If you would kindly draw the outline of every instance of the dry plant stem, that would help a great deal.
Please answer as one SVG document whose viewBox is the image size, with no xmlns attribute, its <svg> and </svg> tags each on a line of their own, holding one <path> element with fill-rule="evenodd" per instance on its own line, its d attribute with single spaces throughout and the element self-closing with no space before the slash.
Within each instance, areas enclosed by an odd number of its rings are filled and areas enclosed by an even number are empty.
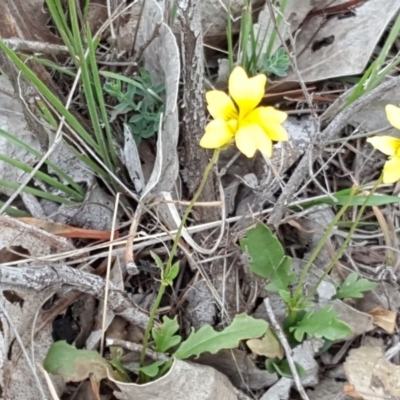
<svg viewBox="0 0 400 400">
<path fill-rule="evenodd" d="M 50 43 L 34 41 L 25 40 L 14 38 L 10 39 L 2 39 L 5 44 L 15 52 L 26 53 L 39 53 L 49 55 L 69 55 L 68 47 L 61 45 L 57 45 Z"/>
<path fill-rule="evenodd" d="M 343 243 L 340 248 L 336 251 L 335 256 L 331 261 L 329 265 L 324 272 L 324 274 L 320 277 L 318 281 L 314 287 L 307 295 L 304 301 L 306 301 L 314 295 L 318 289 L 318 288 L 321 283 L 330 272 L 335 265 L 337 261 L 341 258 L 347 247 L 350 241 L 353 237 L 353 235 L 361 219 L 365 209 L 371 197 L 374 193 L 379 185 L 382 181 L 382 176 L 377 180 L 369 194 L 366 198 L 359 211 L 354 222 L 351 227 Z M 354 191 L 350 192 L 354 195 Z"/>
<path fill-rule="evenodd" d="M 15 334 L 15 338 L 18 343 L 25 358 L 27 364 L 31 370 L 37 385 L 38 390 L 44 398 L 46 398 L 41 382 L 37 374 L 37 372 L 33 364 L 32 365 L 32 360 L 30 359 L 25 346 L 24 345 L 22 339 L 17 330 L 10 316 L 1 301 L 0 302 L 0 310 L 7 320 L 7 321 L 11 328 L 13 333 Z"/>
<path fill-rule="evenodd" d="M 183 100 L 182 135 L 185 145 L 184 164 L 187 171 L 187 184 L 190 194 L 194 194 L 202 179 L 202 174 L 208 162 L 208 156 L 206 151 L 199 147 L 199 142 L 204 133 L 206 121 L 205 109 L 204 70 L 202 32 L 201 19 L 200 12 L 201 0 L 178 0 L 177 4 L 181 11 L 179 18 L 181 35 L 182 68 L 183 90 Z M 216 187 L 213 179 L 209 179 L 206 184 L 200 199 L 202 201 L 215 201 L 217 196 L 216 193 Z M 200 217 L 200 221 L 205 222 L 211 221 L 219 219 L 219 214 L 217 209 L 213 208 L 203 208 L 198 210 Z"/>
<path fill-rule="evenodd" d="M 164 270 L 162 274 L 162 278 L 168 276 L 175 256 L 184 226 L 189 215 L 194 205 L 200 196 L 207 182 L 214 165 L 217 163 L 220 151 L 218 148 L 214 152 L 212 157 L 204 171 L 203 177 L 199 186 L 183 216 L 179 226 Z M 152 307 L 143 340 L 143 347 L 140 360 L 140 366 L 143 366 L 151 330 L 158 309 L 168 283 L 162 280 L 156 298 Z"/>
<path fill-rule="evenodd" d="M 309 147 L 284 188 L 268 221 L 268 223 L 276 226 L 280 224 L 286 208 L 292 197 L 305 178 L 307 178 L 309 173 L 309 167 L 322 153 L 330 141 L 334 139 L 347 124 L 349 119 L 369 103 L 379 98 L 383 95 L 390 89 L 400 86 L 400 77 L 396 77 L 383 83 L 365 95 L 356 100 L 344 110 L 340 112 L 322 132 L 318 132 L 314 140 L 314 143 Z"/>
<path fill-rule="evenodd" d="M 63 265 L 45 265 L 32 263 L 30 267 L 22 267 L 17 268 L 3 265 L 0 266 L 0 281 L 4 286 L 8 286 L 12 288 L 20 288 L 31 289 L 37 291 L 42 291 L 46 289 L 61 290 L 75 289 L 93 296 L 99 300 L 103 300 L 105 292 L 105 282 L 102 278 L 90 273 L 85 272 Z M 110 284 L 108 302 L 108 308 L 118 315 L 124 318 L 129 322 L 142 328 L 143 330 L 147 326 L 148 316 L 143 312 L 129 299 L 128 294 L 117 289 L 114 285 Z"/>
<path fill-rule="evenodd" d="M 106 342 L 107 347 L 111 346 L 117 346 L 137 353 L 141 352 L 143 349 L 143 345 L 118 339 L 108 339 L 107 337 Z M 164 354 L 165 353 L 156 352 L 150 349 L 146 349 L 146 356 L 156 361 L 160 360 L 161 361 L 165 362 L 169 361 L 169 357 Z"/>
<path fill-rule="evenodd" d="M 395 254 L 391 248 L 395 248 L 398 246 L 393 246 L 390 231 L 386 220 L 385 217 L 378 207 L 374 206 L 372 209 L 378 222 L 383 234 L 384 238 L 384 242 L 388 248 L 387 247 L 386 254 L 387 264 L 393 268 L 395 266 L 395 262 L 396 258 Z"/>
<path fill-rule="evenodd" d="M 102 329 L 100 344 L 100 355 L 103 355 L 104 347 L 104 340 L 106 327 L 107 311 L 107 306 L 109 291 L 110 275 L 111 269 L 112 255 L 113 243 L 115 232 L 116 223 L 118 211 L 118 207 L 120 195 L 118 192 L 115 201 L 114 211 L 112 223 L 110 243 L 109 252 L 107 262 L 107 266 L 105 284 L 105 294 L 103 302 Z"/>
<path fill-rule="evenodd" d="M 319 254 L 332 232 L 335 227 L 342 216 L 346 211 L 350 205 L 352 199 L 357 189 L 353 187 L 345 204 L 335 216 L 335 217 L 329 225 L 326 230 L 324 234 L 308 260 L 303 270 L 298 283 L 294 292 L 293 296 L 296 306 L 299 301 L 302 293 L 304 281 L 305 281 L 307 274 L 313 263 Z"/>
<path fill-rule="evenodd" d="M 292 357 L 292 351 L 284 333 L 277 320 L 274 314 L 270 303 L 269 298 L 265 298 L 264 302 L 269 319 L 274 330 L 285 352 L 286 358 L 293 376 L 293 379 L 296 385 L 296 387 L 300 395 L 303 400 L 309 400 L 309 399 L 302 385 L 296 368 L 295 363 Z"/>
</svg>

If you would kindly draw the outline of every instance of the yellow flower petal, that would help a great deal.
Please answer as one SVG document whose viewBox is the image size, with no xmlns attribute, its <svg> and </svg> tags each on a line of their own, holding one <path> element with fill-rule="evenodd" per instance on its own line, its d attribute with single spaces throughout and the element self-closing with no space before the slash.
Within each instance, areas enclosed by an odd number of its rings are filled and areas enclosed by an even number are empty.
<svg viewBox="0 0 400 400">
<path fill-rule="evenodd" d="M 266 124 L 270 123 L 275 124 L 281 124 L 286 121 L 288 116 L 285 112 L 278 110 L 270 106 L 265 107 L 258 107 L 251 112 L 246 118 L 246 120 L 252 120 L 253 122 L 260 123 L 262 122 Z"/>
<path fill-rule="evenodd" d="M 288 141 L 289 137 L 287 132 L 285 128 L 282 125 L 278 124 L 263 124 L 262 127 L 265 132 L 270 139 L 270 140 L 277 141 Z"/>
<path fill-rule="evenodd" d="M 207 108 L 209 112 L 214 119 L 220 118 L 226 121 L 232 119 L 238 119 L 238 113 L 236 108 L 232 100 L 224 91 L 213 90 L 206 93 Z"/>
<path fill-rule="evenodd" d="M 248 135 L 249 134 L 245 131 L 247 130 L 243 128 L 238 130 L 237 134 L 235 135 L 235 139 L 236 145 L 239 151 L 241 152 L 249 158 L 253 157 L 257 149 L 257 144 L 253 137 Z"/>
<path fill-rule="evenodd" d="M 388 105 L 387 105 L 385 109 L 386 113 L 386 116 L 390 124 L 397 129 L 400 129 L 400 108 L 390 104 Z"/>
<path fill-rule="evenodd" d="M 400 148 L 400 139 L 390 136 L 375 136 L 368 139 L 367 140 L 368 144 L 369 143 L 376 149 L 387 155 L 392 156 L 396 155 L 396 153 Z"/>
<path fill-rule="evenodd" d="M 383 183 L 394 183 L 400 180 L 400 158 L 398 157 L 391 157 L 385 164 L 383 170 Z"/>
<path fill-rule="evenodd" d="M 229 91 L 230 95 L 239 107 L 240 115 L 240 120 L 247 116 L 260 102 L 265 92 L 266 77 L 263 73 L 251 78 L 248 78 L 247 74 L 242 67 L 236 67 L 232 72 L 229 78 Z"/>
<path fill-rule="evenodd" d="M 229 141 L 234 137 L 234 133 L 227 123 L 221 119 L 215 119 L 208 123 L 205 129 L 205 133 L 200 141 L 200 146 L 204 148 L 210 149 L 214 149 L 219 148 L 229 143 Z"/>
<path fill-rule="evenodd" d="M 236 144 L 239 150 L 249 158 L 253 157 L 257 149 L 268 157 L 271 157 L 272 153 L 272 142 L 259 125 L 255 124 L 250 124 L 239 128 L 239 129 L 235 137 Z"/>
</svg>

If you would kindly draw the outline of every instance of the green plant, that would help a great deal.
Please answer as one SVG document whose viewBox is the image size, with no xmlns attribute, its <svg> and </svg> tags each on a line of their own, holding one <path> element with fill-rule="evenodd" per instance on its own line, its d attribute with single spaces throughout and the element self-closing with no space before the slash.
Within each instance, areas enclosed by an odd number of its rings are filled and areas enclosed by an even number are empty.
<svg viewBox="0 0 400 400">
<path fill-rule="evenodd" d="M 148 365 L 139 365 L 131 369 L 142 374 L 144 381 L 164 375 L 170 367 L 174 358 L 184 360 L 194 356 L 196 357 L 206 352 L 215 353 L 222 349 L 236 348 L 241 340 L 261 337 L 268 330 L 268 323 L 262 320 L 255 319 L 245 314 L 236 316 L 230 325 L 218 332 L 208 325 L 204 325 L 198 330 L 191 333 L 187 339 L 182 341 L 181 335 L 176 334 L 180 328 L 177 320 L 164 317 L 163 322 L 158 328 L 152 328 L 154 342 L 151 349 L 166 355 L 165 360 L 158 360 Z M 122 352 L 113 347 L 111 360 L 104 359 L 97 351 L 79 350 L 63 341 L 52 343 L 43 364 L 47 372 L 54 374 L 62 375 L 66 380 L 79 381 L 86 379 L 93 372 L 98 381 L 107 377 L 107 369 L 116 379 L 127 381 L 129 377 L 121 361 Z"/>
<path fill-rule="evenodd" d="M 268 227 L 261 223 L 248 231 L 246 235 L 240 242 L 241 249 L 250 256 L 249 268 L 251 272 L 269 281 L 266 287 L 267 291 L 276 292 L 286 304 L 286 317 L 283 323 L 283 327 L 289 341 L 293 346 L 303 341 L 306 335 L 322 338 L 329 342 L 346 337 L 351 331 L 348 325 L 339 320 L 336 313 L 329 304 L 319 309 L 314 301 L 313 297 L 322 281 L 329 273 L 343 253 L 351 238 L 355 229 L 359 222 L 365 208 L 370 202 L 374 195 L 375 190 L 380 181 L 378 181 L 373 188 L 369 195 L 364 197 L 362 205 L 345 241 L 316 284 L 305 292 L 304 285 L 306 278 L 311 266 L 334 227 L 353 201 L 358 189 L 352 188 L 346 195 L 346 201 L 326 230 L 318 245 L 311 255 L 303 269 L 302 273 L 295 284 L 296 277 L 291 270 L 292 259 L 285 255 L 283 247 Z M 376 284 L 365 279 L 358 279 L 357 274 L 350 274 L 338 289 L 335 298 L 353 298 L 362 297 L 363 292 L 373 289 Z M 282 374 L 281 362 L 272 361 L 268 364 L 270 369 Z"/>
<path fill-rule="evenodd" d="M 259 68 L 259 72 L 264 73 L 268 75 L 273 74 L 280 77 L 283 77 L 287 75 L 286 72 L 290 65 L 291 61 L 285 49 L 282 47 L 278 49 L 272 56 L 268 56 L 266 52 L 262 57 L 261 62 Z"/>
<path fill-rule="evenodd" d="M 160 116 L 164 109 L 163 103 L 159 95 L 164 91 L 164 85 L 159 85 L 153 88 L 150 75 L 146 70 L 142 68 L 139 75 L 133 80 L 136 84 L 129 82 L 125 92 L 123 89 L 122 81 L 119 76 L 113 81 L 106 82 L 103 86 L 103 90 L 111 96 L 117 99 L 119 103 L 113 108 L 111 120 L 113 120 L 117 115 L 122 114 L 133 113 L 128 120 L 128 124 L 135 140 L 138 145 L 142 139 L 149 138 L 156 134 L 159 128 Z"/>
<path fill-rule="evenodd" d="M 270 31 L 271 20 L 267 25 L 266 34 L 271 31 L 268 43 L 264 46 L 266 38 L 260 38 L 260 30 L 256 36 L 255 34 L 251 3 L 246 0 L 241 19 L 239 38 L 239 48 L 237 58 L 239 64 L 252 75 L 259 73 L 263 73 L 268 75 L 273 74 L 280 77 L 286 76 L 286 72 L 290 65 L 290 58 L 286 51 L 283 47 L 278 48 L 273 54 L 272 52 L 276 40 L 280 40 L 275 27 L 279 27 L 283 19 L 283 14 L 286 8 L 287 0 L 283 0 L 279 4 L 275 4 L 280 9 L 276 21 L 276 26 Z M 228 57 L 231 71 L 233 69 L 234 59 L 233 51 L 232 24 L 230 15 L 228 15 L 227 31 L 228 47 Z M 228 13 L 230 13 L 230 2 L 228 2 Z"/>
</svg>

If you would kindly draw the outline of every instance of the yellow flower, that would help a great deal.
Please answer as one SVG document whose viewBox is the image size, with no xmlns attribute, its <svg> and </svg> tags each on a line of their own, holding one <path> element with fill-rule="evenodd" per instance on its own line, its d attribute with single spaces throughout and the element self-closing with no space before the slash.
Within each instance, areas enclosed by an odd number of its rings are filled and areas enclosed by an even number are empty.
<svg viewBox="0 0 400 400">
<path fill-rule="evenodd" d="M 383 169 L 383 183 L 392 183 L 397 182 L 400 178 L 400 139 L 389 136 L 375 136 L 368 139 L 367 140 L 374 148 L 389 156 L 389 158 L 386 162 Z M 387 118 L 392 126 L 400 130 L 400 108 L 393 105 L 387 105 L 385 110 Z"/>
<path fill-rule="evenodd" d="M 249 79 L 243 67 L 235 67 L 229 78 L 229 95 L 222 91 L 213 90 L 206 93 L 207 107 L 211 115 L 214 119 L 206 125 L 204 136 L 200 139 L 200 144 L 203 148 L 214 149 L 223 147 L 235 140 L 237 148 L 249 158 L 253 157 L 257 149 L 268 157 L 272 156 L 272 141 L 288 141 L 288 134 L 281 124 L 286 120 L 287 114 L 272 107 L 257 107 L 261 101 L 265 91 L 266 77 L 263 73 Z"/>
</svg>

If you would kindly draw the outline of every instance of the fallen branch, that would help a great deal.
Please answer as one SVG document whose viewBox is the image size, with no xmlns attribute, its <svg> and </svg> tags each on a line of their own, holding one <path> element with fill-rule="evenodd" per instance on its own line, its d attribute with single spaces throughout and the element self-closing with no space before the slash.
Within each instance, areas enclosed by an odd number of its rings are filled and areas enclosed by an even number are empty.
<svg viewBox="0 0 400 400">
<path fill-rule="evenodd" d="M 101 277 L 69 267 L 62 265 L 49 266 L 47 265 L 41 266 L 30 264 L 30 267 L 18 267 L 18 268 L 0 265 L 0 285 L 6 285 L 10 287 L 18 288 L 31 289 L 37 291 L 42 291 L 50 288 L 54 290 L 69 289 L 74 289 L 93 296 L 100 300 L 104 300 L 105 290 L 105 281 Z M 144 329 L 147 325 L 148 317 L 145 313 L 139 310 L 138 306 L 131 301 L 126 293 L 117 289 L 114 285 L 110 283 L 108 297 L 108 308 L 118 315 L 124 318 L 129 322 Z"/>
</svg>

